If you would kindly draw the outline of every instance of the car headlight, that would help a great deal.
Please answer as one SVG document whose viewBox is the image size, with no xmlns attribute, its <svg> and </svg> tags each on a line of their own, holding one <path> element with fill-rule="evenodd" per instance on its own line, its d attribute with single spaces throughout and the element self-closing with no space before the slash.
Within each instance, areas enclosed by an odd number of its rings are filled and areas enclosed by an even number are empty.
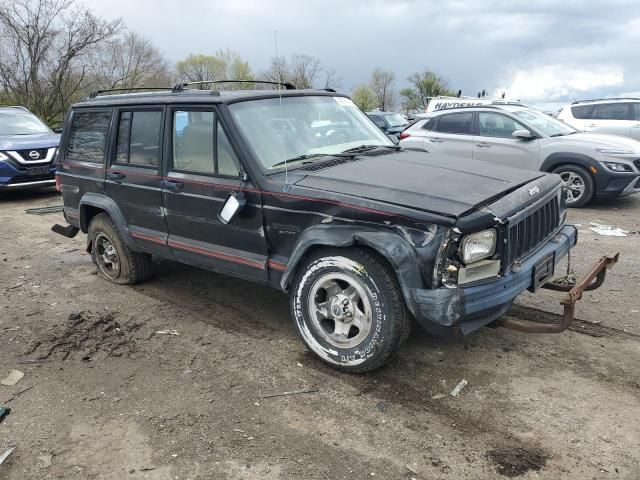
<svg viewBox="0 0 640 480">
<path fill-rule="evenodd" d="M 495 229 L 490 229 L 467 235 L 463 237 L 460 248 L 460 254 L 465 264 L 471 263 L 479 260 L 493 256 L 496 250 L 497 232 Z"/>
<path fill-rule="evenodd" d="M 622 163 L 610 162 L 603 162 L 607 167 L 609 169 L 616 172 L 631 172 L 632 170 L 630 166 L 630 165 Z"/>
<path fill-rule="evenodd" d="M 635 153 L 634 151 L 621 149 L 613 148 L 597 148 L 596 150 L 601 153 L 611 155 L 634 155 Z"/>
</svg>

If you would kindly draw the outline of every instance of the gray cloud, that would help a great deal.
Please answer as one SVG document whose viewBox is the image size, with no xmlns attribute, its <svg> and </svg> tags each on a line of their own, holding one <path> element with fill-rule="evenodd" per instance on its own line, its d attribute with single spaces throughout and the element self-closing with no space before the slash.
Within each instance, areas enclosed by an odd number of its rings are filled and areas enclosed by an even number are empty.
<svg viewBox="0 0 640 480">
<path fill-rule="evenodd" d="M 603 2 L 592 0 L 559 2 L 548 0 L 529 2 L 458 0 L 444 3 L 420 0 L 326 0 L 322 2 L 275 0 L 185 0 L 181 3 L 165 0 L 84 0 L 87 5 L 106 18 L 122 16 L 129 27 L 149 37 L 174 62 L 190 53 L 210 53 L 228 47 L 239 52 L 258 71 L 265 68 L 274 54 L 273 31 L 278 30 L 280 54 L 304 53 L 319 57 L 326 66 L 336 69 L 346 92 L 365 80 L 376 66 L 394 70 L 397 78 L 396 87 L 402 87 L 410 72 L 430 68 L 449 78 L 453 87 L 471 95 L 484 88 L 491 92 L 507 88 L 509 94 L 536 102 L 561 102 L 576 97 L 606 96 L 624 92 L 640 91 L 640 73 L 635 46 L 640 38 L 640 11 L 636 0 L 614 0 Z"/>
</svg>

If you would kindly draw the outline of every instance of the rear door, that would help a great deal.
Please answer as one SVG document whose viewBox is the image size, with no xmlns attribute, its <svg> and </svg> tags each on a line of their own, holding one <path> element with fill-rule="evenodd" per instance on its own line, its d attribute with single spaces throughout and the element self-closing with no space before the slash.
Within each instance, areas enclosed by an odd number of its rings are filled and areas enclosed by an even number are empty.
<svg viewBox="0 0 640 480">
<path fill-rule="evenodd" d="M 190 106 L 177 106 L 169 108 L 166 125 L 167 139 L 165 146 L 167 157 L 166 174 L 162 193 L 169 233 L 168 243 L 175 257 L 187 262 L 226 272 L 249 279 L 267 280 L 267 248 L 263 227 L 262 204 L 259 190 L 246 178 L 240 160 L 216 109 Z M 225 225 L 218 220 L 218 214 L 230 192 L 242 192 L 246 199 L 246 206 L 231 222 Z"/>
<path fill-rule="evenodd" d="M 529 170 L 538 170 L 539 154 L 539 142 L 537 138 L 526 140 L 514 138 L 511 134 L 518 129 L 529 130 L 528 128 L 505 114 L 494 112 L 478 112 L 477 135 L 474 142 L 472 159 L 491 162 Z"/>
<path fill-rule="evenodd" d="M 610 103 L 604 103 L 593 105 L 588 105 L 593 109 L 585 109 L 583 114 L 584 120 L 584 131 L 589 132 L 613 134 L 625 136 L 631 136 L 631 128 L 633 111 L 631 103 L 615 102 Z"/>
<path fill-rule="evenodd" d="M 116 203 L 125 217 L 132 236 L 139 245 L 145 250 L 166 255 L 169 251 L 166 244 L 167 236 L 167 228 L 163 210 L 161 193 L 162 179 L 160 169 L 162 162 L 163 129 L 164 109 L 156 107 L 152 108 L 121 108 L 116 111 L 116 123 L 109 169 L 106 175 L 105 191 Z"/>
<path fill-rule="evenodd" d="M 449 157 L 471 159 L 472 157 L 474 139 L 473 128 L 474 112 L 458 112 L 438 116 L 433 123 L 429 122 L 430 130 L 425 130 L 424 141 L 424 148 L 431 153 Z"/>
</svg>

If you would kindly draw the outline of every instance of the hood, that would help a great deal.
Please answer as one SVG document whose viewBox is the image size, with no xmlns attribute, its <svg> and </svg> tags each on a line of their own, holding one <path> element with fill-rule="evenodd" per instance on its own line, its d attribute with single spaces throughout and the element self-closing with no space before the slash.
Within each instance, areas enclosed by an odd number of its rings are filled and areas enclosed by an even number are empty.
<svg viewBox="0 0 640 480">
<path fill-rule="evenodd" d="M 60 134 L 35 134 L 33 135 L 16 135 L 0 136 L 0 151 L 13 150 L 34 149 L 56 147 L 60 144 Z"/>
<path fill-rule="evenodd" d="M 640 155 L 640 142 L 630 138 L 616 135 L 600 133 L 579 132 L 574 134 L 563 136 L 548 139 L 563 146 L 570 145 L 575 145 L 584 148 L 613 148 L 632 151 Z"/>
<path fill-rule="evenodd" d="M 543 173 L 511 168 L 491 163 L 471 160 L 445 158 L 423 152 L 405 150 L 376 156 L 362 156 L 325 168 L 310 172 L 295 185 L 331 192 L 335 192 L 453 217 L 457 217 L 491 201 L 520 186 L 541 177 Z M 299 174 L 306 173 L 303 168 L 295 171 Z"/>
</svg>

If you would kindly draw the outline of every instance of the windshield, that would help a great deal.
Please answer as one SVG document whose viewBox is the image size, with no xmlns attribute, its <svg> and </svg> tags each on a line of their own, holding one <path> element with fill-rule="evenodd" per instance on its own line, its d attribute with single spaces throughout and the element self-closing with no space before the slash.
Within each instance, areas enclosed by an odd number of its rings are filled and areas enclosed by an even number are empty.
<svg viewBox="0 0 640 480">
<path fill-rule="evenodd" d="M 530 109 L 529 109 L 512 112 L 518 117 L 526 121 L 548 136 L 559 136 L 572 134 L 578 132 L 574 128 L 539 111 Z"/>
<path fill-rule="evenodd" d="M 0 135 L 20 135 L 43 134 L 49 134 L 51 133 L 50 129 L 35 116 L 29 113 L 0 112 Z"/>
<path fill-rule="evenodd" d="M 248 101 L 231 104 L 229 108 L 237 125 L 244 135 L 256 156 L 266 169 L 272 169 L 282 165 L 286 161 L 299 161 L 327 155 L 336 155 L 359 146 L 390 146 L 394 145 L 351 100 L 341 97 L 319 96 L 303 96 L 301 97 L 288 97 Z"/>
<path fill-rule="evenodd" d="M 403 117 L 399 114 L 395 113 L 393 114 L 385 115 L 385 119 L 391 128 L 392 127 L 396 127 L 403 126 L 408 124 L 408 121 Z"/>
</svg>

